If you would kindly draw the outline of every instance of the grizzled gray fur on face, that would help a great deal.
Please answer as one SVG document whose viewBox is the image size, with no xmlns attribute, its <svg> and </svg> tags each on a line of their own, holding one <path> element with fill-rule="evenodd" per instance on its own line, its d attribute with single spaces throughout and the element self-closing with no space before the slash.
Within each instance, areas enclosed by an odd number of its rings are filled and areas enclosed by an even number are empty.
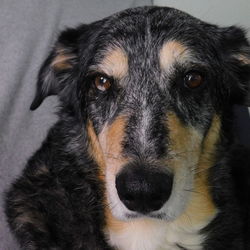
<svg viewBox="0 0 250 250">
<path fill-rule="evenodd" d="M 48 95 L 58 95 L 61 103 L 58 122 L 51 129 L 42 146 L 29 161 L 21 176 L 15 181 L 6 195 L 6 213 L 10 227 L 16 236 L 22 249 L 32 250 L 39 249 L 82 249 L 157 250 L 161 249 L 214 250 L 241 250 L 249 248 L 249 193 L 249 155 L 245 149 L 235 145 L 232 110 L 233 104 L 250 105 L 250 47 L 243 30 L 235 26 L 223 28 L 206 23 L 176 9 L 157 7 L 143 7 L 124 11 L 99 21 L 63 31 L 39 72 L 36 95 L 30 110 L 36 110 Z"/>
</svg>

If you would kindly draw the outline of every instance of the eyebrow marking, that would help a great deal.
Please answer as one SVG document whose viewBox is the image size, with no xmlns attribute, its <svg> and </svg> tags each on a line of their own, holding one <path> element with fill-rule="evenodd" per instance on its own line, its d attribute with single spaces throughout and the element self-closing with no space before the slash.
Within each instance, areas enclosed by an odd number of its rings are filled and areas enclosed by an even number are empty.
<svg viewBox="0 0 250 250">
<path fill-rule="evenodd" d="M 94 66 L 91 67 L 91 70 L 98 71 L 105 73 L 107 75 L 112 76 L 118 79 L 122 78 L 127 74 L 128 70 L 128 58 L 126 54 L 121 48 L 116 47 L 114 48 L 108 49 L 104 57 L 98 65 Z"/>
<path fill-rule="evenodd" d="M 171 69 L 176 61 L 181 62 L 179 63 L 184 63 L 187 61 L 191 60 L 191 51 L 185 45 L 180 42 L 172 40 L 173 41 L 169 41 L 164 44 L 161 49 L 159 55 L 160 66 L 162 70 L 167 71 L 171 70 Z"/>
</svg>

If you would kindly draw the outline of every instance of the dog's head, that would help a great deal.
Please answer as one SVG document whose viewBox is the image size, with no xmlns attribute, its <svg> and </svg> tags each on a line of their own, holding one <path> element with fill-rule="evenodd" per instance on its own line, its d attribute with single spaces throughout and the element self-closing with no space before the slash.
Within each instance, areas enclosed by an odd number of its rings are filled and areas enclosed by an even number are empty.
<svg viewBox="0 0 250 250">
<path fill-rule="evenodd" d="M 185 213 L 191 213 L 201 219 L 213 216 L 216 210 L 209 186 L 208 169 L 214 165 L 218 154 L 218 145 L 221 143 L 226 114 L 235 103 L 249 105 L 250 101 L 249 95 L 250 53 L 249 45 L 242 30 L 236 27 L 221 28 L 203 22 L 175 9 L 154 7 L 147 7 L 127 10 L 97 22 L 64 31 L 59 37 L 51 53 L 40 70 L 36 97 L 30 109 L 36 109 L 47 95 L 58 95 L 64 108 L 70 115 L 77 116 L 84 126 L 88 135 L 89 152 L 99 167 L 105 181 L 107 202 L 112 215 L 122 220 L 144 216 L 173 220 Z"/>
</svg>

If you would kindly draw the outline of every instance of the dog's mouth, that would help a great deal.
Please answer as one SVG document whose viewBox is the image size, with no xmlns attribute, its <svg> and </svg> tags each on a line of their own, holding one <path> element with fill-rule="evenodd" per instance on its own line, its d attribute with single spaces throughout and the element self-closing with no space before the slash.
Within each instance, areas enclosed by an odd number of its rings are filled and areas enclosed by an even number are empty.
<svg viewBox="0 0 250 250">
<path fill-rule="evenodd" d="M 162 220 L 171 221 L 172 219 L 165 214 L 167 213 L 155 212 L 143 214 L 138 212 L 131 212 L 129 213 L 125 213 L 125 216 L 126 220 L 131 220 L 135 219 L 146 218 L 144 217 L 153 219 Z"/>
<path fill-rule="evenodd" d="M 171 221 L 175 218 L 172 216 L 171 216 L 164 211 L 163 207 L 160 209 L 155 211 L 149 212 L 143 212 L 133 211 L 129 210 L 129 212 L 125 212 L 124 215 L 125 220 L 130 220 L 144 218 L 149 218 L 158 220 Z"/>
</svg>

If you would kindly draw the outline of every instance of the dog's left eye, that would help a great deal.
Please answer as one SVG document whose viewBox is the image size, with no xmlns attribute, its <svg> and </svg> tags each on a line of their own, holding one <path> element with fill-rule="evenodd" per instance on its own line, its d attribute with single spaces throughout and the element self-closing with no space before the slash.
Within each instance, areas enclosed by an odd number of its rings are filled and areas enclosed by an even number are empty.
<svg viewBox="0 0 250 250">
<path fill-rule="evenodd" d="M 198 88 L 200 86 L 204 83 L 204 78 L 201 73 L 194 71 L 190 71 L 192 72 L 188 72 L 184 77 L 184 85 L 189 88 L 192 89 Z"/>
<path fill-rule="evenodd" d="M 112 79 L 109 78 L 104 75 L 99 75 L 94 78 L 94 83 L 97 89 L 101 91 L 105 91 L 109 89 L 111 87 L 112 83 Z"/>
</svg>

